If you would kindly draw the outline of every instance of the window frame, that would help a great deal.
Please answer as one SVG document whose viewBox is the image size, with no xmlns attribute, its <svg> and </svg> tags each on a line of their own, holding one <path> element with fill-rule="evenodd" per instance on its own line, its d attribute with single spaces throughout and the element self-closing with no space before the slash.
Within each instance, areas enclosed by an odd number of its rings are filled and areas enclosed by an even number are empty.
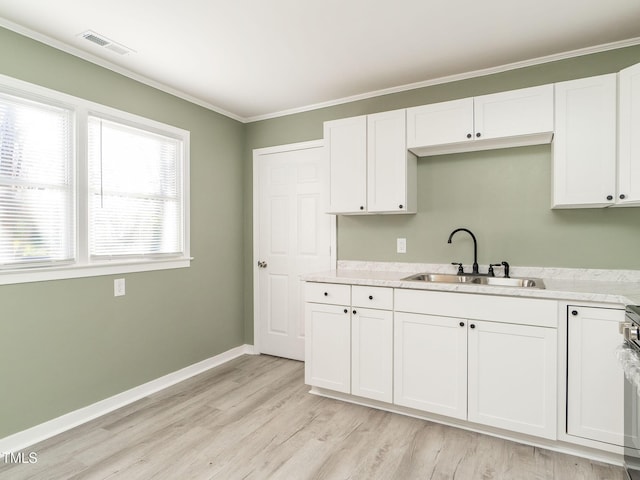
<svg viewBox="0 0 640 480">
<path fill-rule="evenodd" d="M 75 200 L 75 261 L 71 264 L 30 267 L 26 266 L 12 269 L 0 269 L 0 285 L 66 279 L 171 269 L 190 267 L 190 253 L 190 131 L 117 109 L 6 76 L 0 74 L 0 91 L 7 94 L 46 104 L 65 108 L 72 111 L 73 137 L 73 180 Z M 88 204 L 89 196 L 88 173 L 88 116 L 97 116 L 101 118 L 176 139 L 182 142 L 182 170 L 181 174 L 183 251 L 181 255 L 162 257 L 148 257 L 101 259 L 90 259 L 88 240 L 89 219 Z"/>
</svg>

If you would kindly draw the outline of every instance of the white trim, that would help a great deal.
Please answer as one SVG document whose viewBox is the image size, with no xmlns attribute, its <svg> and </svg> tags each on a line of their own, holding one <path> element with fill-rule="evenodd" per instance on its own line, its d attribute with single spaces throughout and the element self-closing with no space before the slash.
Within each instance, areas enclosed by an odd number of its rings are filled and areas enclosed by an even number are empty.
<svg viewBox="0 0 640 480">
<path fill-rule="evenodd" d="M 259 148 L 253 150 L 253 162 L 252 166 L 253 170 L 253 216 L 253 260 L 252 264 L 253 286 L 253 293 L 254 347 L 255 351 L 258 355 L 261 351 L 260 347 L 259 328 L 260 323 L 259 308 L 259 277 L 257 273 L 257 263 L 259 259 L 259 217 L 257 213 L 259 210 L 259 183 L 257 163 L 260 156 L 269 154 L 316 148 L 321 148 L 325 145 L 323 140 L 315 140 L 290 144 Z M 334 269 L 337 261 L 336 249 L 337 239 L 336 216 L 332 214 L 331 230 L 330 235 L 331 263 Z"/>
<path fill-rule="evenodd" d="M 531 66 L 597 53 L 633 46 L 640 44 L 640 37 L 593 46 L 483 69 L 377 90 L 356 95 L 260 115 L 245 117 L 226 110 L 211 103 L 152 79 L 129 70 L 92 54 L 8 20 L 0 16 L 0 26 L 9 30 L 87 61 L 164 92 L 243 123 L 249 123 L 291 115 L 376 97 L 446 83 L 494 74 Z"/>
<path fill-rule="evenodd" d="M 418 82 L 373 91 L 309 105 L 266 114 L 243 118 L 243 123 L 249 123 L 301 113 L 362 100 L 426 87 L 495 74 L 527 67 L 608 51 L 640 44 L 640 36 L 631 39 L 564 52 L 483 69 L 446 76 Z"/>
<path fill-rule="evenodd" d="M 225 352 L 166 375 L 118 394 L 17 433 L 4 438 L 0 439 L 0 453 L 6 453 L 16 452 L 40 442 L 123 407 L 150 395 L 246 354 L 253 354 L 253 349 L 251 345 L 241 345 Z"/>
<path fill-rule="evenodd" d="M 10 21 L 4 18 L 0 17 L 0 27 L 2 27 L 79 58 L 122 75 L 136 81 L 192 103 L 221 114 L 235 120 L 246 123 L 246 119 L 242 117 L 196 97 L 145 76 L 139 74 L 85 51 L 23 26 Z"/>
</svg>

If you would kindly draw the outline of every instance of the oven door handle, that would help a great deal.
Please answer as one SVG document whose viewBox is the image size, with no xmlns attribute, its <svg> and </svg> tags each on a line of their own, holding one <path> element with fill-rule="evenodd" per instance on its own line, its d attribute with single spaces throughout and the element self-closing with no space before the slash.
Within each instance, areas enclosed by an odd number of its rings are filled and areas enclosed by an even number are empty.
<svg viewBox="0 0 640 480">
<path fill-rule="evenodd" d="M 619 322 L 619 332 L 624 336 L 625 340 L 630 341 L 638 341 L 638 328 L 634 327 L 633 323 L 629 322 Z"/>
</svg>

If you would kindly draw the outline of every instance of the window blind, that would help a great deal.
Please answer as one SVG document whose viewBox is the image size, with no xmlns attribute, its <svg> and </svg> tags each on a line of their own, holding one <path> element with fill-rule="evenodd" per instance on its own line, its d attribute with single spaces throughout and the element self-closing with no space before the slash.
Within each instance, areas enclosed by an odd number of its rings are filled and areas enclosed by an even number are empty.
<svg viewBox="0 0 640 480">
<path fill-rule="evenodd" d="M 0 268 L 12 268 L 73 261 L 75 256 L 75 220 L 73 176 L 73 113 L 67 109 L 15 97 L 0 93 Z"/>
<path fill-rule="evenodd" d="M 90 115 L 88 123 L 89 213 L 89 252 L 92 257 L 103 258 L 140 257 L 183 254 L 183 198 L 181 173 L 182 169 L 182 142 L 176 139 Z"/>
</svg>

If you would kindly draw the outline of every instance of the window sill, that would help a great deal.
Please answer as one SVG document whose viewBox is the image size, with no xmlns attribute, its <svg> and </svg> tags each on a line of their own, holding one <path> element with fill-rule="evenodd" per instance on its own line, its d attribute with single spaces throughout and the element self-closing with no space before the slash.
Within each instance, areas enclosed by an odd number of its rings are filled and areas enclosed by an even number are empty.
<svg viewBox="0 0 640 480">
<path fill-rule="evenodd" d="M 170 259 L 156 260 L 117 261 L 112 261 L 96 263 L 89 265 L 75 265 L 60 267 L 47 267 L 25 270 L 11 270 L 0 272 L 0 285 L 4 285 L 45 281 L 88 277 L 110 275 L 182 268 L 189 267 L 193 257 L 182 257 Z"/>
</svg>

